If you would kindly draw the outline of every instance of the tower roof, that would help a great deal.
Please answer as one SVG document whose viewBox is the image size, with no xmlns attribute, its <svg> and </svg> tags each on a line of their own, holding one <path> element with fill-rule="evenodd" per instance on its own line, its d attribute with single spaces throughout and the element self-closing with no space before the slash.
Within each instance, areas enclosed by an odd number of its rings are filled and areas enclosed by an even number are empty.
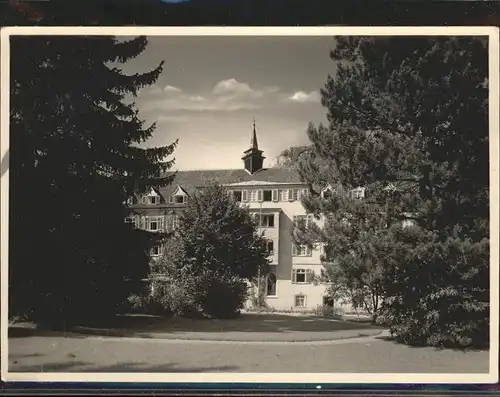
<svg viewBox="0 0 500 397">
<path fill-rule="evenodd" d="M 258 150 L 258 144 L 256 130 L 256 125 L 255 120 L 254 118 L 253 125 L 253 132 L 252 134 L 250 148 L 254 150 Z"/>
</svg>

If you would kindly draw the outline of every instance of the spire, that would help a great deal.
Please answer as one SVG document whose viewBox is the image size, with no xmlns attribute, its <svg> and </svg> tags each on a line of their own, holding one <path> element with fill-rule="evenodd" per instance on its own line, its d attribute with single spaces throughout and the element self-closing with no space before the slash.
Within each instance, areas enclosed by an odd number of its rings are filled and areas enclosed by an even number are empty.
<svg viewBox="0 0 500 397">
<path fill-rule="evenodd" d="M 242 159 L 244 162 L 245 169 L 251 174 L 253 174 L 263 168 L 263 160 L 266 158 L 262 155 L 263 151 L 259 150 L 258 146 L 256 130 L 255 119 L 254 118 L 253 125 L 253 131 L 251 139 L 250 148 L 245 151 Z"/>
<path fill-rule="evenodd" d="M 251 149 L 258 150 L 258 146 L 256 130 L 256 126 L 255 119 L 253 121 L 253 132 L 251 142 L 251 146 L 250 144 Z"/>
</svg>

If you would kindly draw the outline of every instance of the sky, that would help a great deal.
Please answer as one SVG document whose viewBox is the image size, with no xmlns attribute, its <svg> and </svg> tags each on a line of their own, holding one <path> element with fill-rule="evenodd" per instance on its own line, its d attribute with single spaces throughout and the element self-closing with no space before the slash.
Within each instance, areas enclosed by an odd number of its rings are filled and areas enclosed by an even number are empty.
<svg viewBox="0 0 500 397">
<path fill-rule="evenodd" d="M 141 90 L 136 101 L 140 117 L 148 123 L 157 122 L 157 128 L 152 137 L 146 142 L 146 146 L 162 146 L 179 139 L 174 155 L 176 170 L 242 168 L 241 153 L 249 147 L 253 121 L 255 119 L 259 145 L 266 158 L 264 165 L 271 166 L 281 151 L 291 146 L 307 144 L 306 128 L 309 123 L 325 122 L 325 109 L 321 106 L 319 91 L 324 84 L 328 75 L 335 72 L 335 64 L 328 56 L 335 43 L 333 37 L 239 37 L 221 36 L 171 37 L 148 37 L 149 45 L 141 55 L 125 65 L 125 72 L 145 72 L 155 67 L 161 60 L 165 61 L 163 72 L 155 84 Z"/>
</svg>

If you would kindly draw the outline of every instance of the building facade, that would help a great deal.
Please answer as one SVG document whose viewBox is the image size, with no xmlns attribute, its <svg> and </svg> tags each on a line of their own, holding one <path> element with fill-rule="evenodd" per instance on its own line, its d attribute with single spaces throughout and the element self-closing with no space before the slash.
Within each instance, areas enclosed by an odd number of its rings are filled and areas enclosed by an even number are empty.
<svg viewBox="0 0 500 397">
<path fill-rule="evenodd" d="M 175 229 L 179 220 L 179 215 L 187 205 L 193 193 L 213 181 L 225 186 L 232 198 L 247 208 L 255 218 L 268 243 L 270 270 L 267 275 L 266 296 L 267 306 L 278 310 L 305 311 L 315 309 L 320 305 L 332 303 L 327 294 L 328 284 L 321 282 L 320 277 L 323 267 L 321 263 L 322 246 L 318 245 L 315 249 L 294 244 L 291 232 L 299 219 L 303 218 L 306 222 L 319 222 L 307 214 L 300 199 L 309 192 L 308 187 L 294 170 L 286 168 L 264 168 L 264 160 L 263 151 L 259 150 L 254 123 L 250 148 L 243 152 L 242 169 L 183 171 L 178 172 L 173 184 L 165 188 L 153 189 L 146 195 L 130 203 L 133 213 L 127 220 L 137 227 L 152 231 L 166 230 L 170 231 Z M 159 246 L 154 248 L 151 254 L 153 258 L 163 254 L 163 248 Z"/>
</svg>

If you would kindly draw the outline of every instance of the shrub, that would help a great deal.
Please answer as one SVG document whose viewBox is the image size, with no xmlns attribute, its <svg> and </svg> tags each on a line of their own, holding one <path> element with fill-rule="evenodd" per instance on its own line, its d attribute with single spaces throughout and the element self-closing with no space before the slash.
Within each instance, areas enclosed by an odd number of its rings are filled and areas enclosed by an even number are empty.
<svg viewBox="0 0 500 397">
<path fill-rule="evenodd" d="M 379 323 L 386 323 L 397 340 L 410 345 L 428 345 L 442 347 L 486 347 L 489 343 L 489 245 L 486 239 L 479 243 L 472 243 L 466 240 L 449 238 L 445 243 L 432 241 L 415 249 L 408 265 L 394 268 L 387 299 L 383 304 Z M 406 283 L 411 283 L 414 287 L 409 289 Z"/>
<path fill-rule="evenodd" d="M 248 290 L 245 280 L 235 277 L 224 279 L 213 279 L 207 287 L 205 295 L 200 298 L 200 305 L 203 312 L 210 316 L 221 318 L 231 318 L 235 317 L 239 314 L 239 310 L 243 308 L 243 304 L 247 298 Z"/>
</svg>

